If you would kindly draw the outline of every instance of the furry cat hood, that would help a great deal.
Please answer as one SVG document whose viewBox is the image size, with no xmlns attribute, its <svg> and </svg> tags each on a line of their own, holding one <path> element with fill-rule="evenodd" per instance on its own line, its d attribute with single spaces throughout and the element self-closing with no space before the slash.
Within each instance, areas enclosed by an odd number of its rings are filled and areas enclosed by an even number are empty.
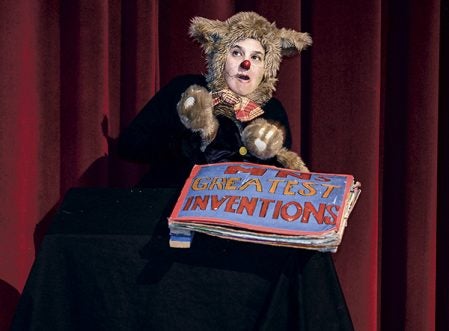
<svg viewBox="0 0 449 331">
<path fill-rule="evenodd" d="M 194 17 L 189 28 L 189 35 L 200 44 L 206 57 L 207 65 L 206 81 L 210 90 L 217 91 L 226 88 L 226 83 L 224 77 L 224 71 L 228 50 L 240 40 L 251 38 L 259 41 L 265 50 L 264 69 L 264 76 L 258 88 L 247 97 L 262 105 L 270 99 L 275 89 L 279 67 L 283 57 L 297 55 L 304 49 L 312 44 L 312 40 L 309 34 L 295 31 L 291 29 L 277 28 L 275 22 L 271 23 L 266 19 L 254 12 L 240 12 L 223 21 L 206 19 L 202 17 Z"/>
</svg>

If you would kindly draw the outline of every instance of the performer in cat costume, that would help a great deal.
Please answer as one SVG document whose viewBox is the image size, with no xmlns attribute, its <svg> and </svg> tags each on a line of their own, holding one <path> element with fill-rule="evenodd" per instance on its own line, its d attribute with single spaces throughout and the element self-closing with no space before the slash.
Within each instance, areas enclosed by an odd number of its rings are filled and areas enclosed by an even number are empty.
<svg viewBox="0 0 449 331">
<path fill-rule="evenodd" d="M 253 12 L 241 12 L 223 22 L 199 17 L 192 19 L 189 34 L 201 45 L 206 56 L 208 70 L 206 75 L 189 75 L 176 78 L 155 95 L 121 136 L 119 142 L 119 151 L 125 159 L 151 162 L 152 170 L 143 185 L 182 184 L 194 163 L 199 164 L 229 161 L 244 161 L 270 164 L 304 171 L 308 170 L 301 158 L 289 149 L 291 145 L 291 137 L 287 115 L 281 103 L 271 95 L 275 90 L 277 75 L 282 57 L 295 55 L 312 43 L 310 35 L 283 28 L 281 30 L 261 16 Z"/>
<path fill-rule="evenodd" d="M 282 56 L 296 55 L 312 43 L 309 34 L 277 27 L 255 12 L 240 12 L 224 21 L 196 17 L 192 19 L 189 32 L 191 37 L 201 45 L 207 60 L 207 71 L 205 75 L 186 75 L 175 78 L 151 99 L 119 138 L 119 152 L 125 159 L 151 163 L 150 171 L 140 184 L 144 187 L 182 187 L 193 165 L 229 161 L 246 161 L 308 171 L 300 156 L 290 150 L 291 136 L 287 115 L 280 101 L 273 97 Z M 197 234 L 191 248 L 185 250 L 173 249 L 168 246 L 167 220 L 163 218 L 152 231 L 152 238 L 139 257 L 149 260 L 137 283 L 147 292 L 146 304 L 136 313 L 145 323 L 146 329 L 171 330 L 353 330 L 352 324 L 330 254 L 306 250 L 266 246 L 216 238 Z"/>
</svg>

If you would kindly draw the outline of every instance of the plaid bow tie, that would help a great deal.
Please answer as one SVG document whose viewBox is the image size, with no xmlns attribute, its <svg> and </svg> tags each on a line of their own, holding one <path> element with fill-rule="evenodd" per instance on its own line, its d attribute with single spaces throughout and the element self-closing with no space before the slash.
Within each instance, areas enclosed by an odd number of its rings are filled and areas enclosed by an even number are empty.
<svg viewBox="0 0 449 331">
<path fill-rule="evenodd" d="M 213 103 L 214 106 L 221 104 L 225 104 L 229 105 L 233 107 L 234 111 L 235 118 L 242 122 L 249 121 L 263 114 L 264 112 L 260 105 L 248 98 L 235 95 L 231 90 L 226 89 L 215 92 L 212 93 Z"/>
</svg>

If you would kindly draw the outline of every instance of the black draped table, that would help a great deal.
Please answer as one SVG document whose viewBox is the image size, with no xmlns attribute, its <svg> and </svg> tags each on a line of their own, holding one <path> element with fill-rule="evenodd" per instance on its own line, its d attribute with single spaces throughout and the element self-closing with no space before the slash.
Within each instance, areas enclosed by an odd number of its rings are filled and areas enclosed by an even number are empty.
<svg viewBox="0 0 449 331">
<path fill-rule="evenodd" d="M 262 330 L 353 330 L 352 325 L 330 254 L 326 253 L 237 242 L 196 234 L 191 249 L 173 249 L 168 246 L 167 217 L 178 195 L 177 189 L 148 189 L 76 188 L 68 192 L 42 244 L 29 276 L 14 317 L 12 330 Z"/>
</svg>

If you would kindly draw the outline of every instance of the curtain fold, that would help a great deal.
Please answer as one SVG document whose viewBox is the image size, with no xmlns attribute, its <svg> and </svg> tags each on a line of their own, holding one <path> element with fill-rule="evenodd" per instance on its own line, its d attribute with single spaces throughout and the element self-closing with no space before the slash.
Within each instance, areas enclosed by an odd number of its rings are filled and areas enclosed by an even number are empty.
<svg viewBox="0 0 449 331">
<path fill-rule="evenodd" d="M 389 3 L 387 9 L 387 19 L 390 24 L 386 44 L 385 125 L 384 189 L 383 194 L 384 203 L 382 224 L 383 230 L 382 265 L 382 298 L 383 318 L 382 325 L 387 325 L 393 329 L 432 329 L 435 324 L 436 236 L 437 214 L 438 112 L 439 79 L 440 22 L 439 1 L 427 2 L 413 1 L 409 3 Z M 417 47 L 425 39 L 425 47 Z"/>
<path fill-rule="evenodd" d="M 310 56 L 310 75 L 305 83 L 310 91 L 303 98 L 310 98 L 309 107 L 301 110 L 308 113 L 308 122 L 304 138 L 309 141 L 310 167 L 316 171 L 323 172 L 350 173 L 362 183 L 362 194 L 357 207 L 352 215 L 341 247 L 335 257 L 336 265 L 347 301 L 352 310 L 352 317 L 356 326 L 364 326 L 371 330 L 377 329 L 378 323 L 379 307 L 376 303 L 379 291 L 379 267 L 378 263 L 380 246 L 379 236 L 380 226 L 379 222 L 381 173 L 381 82 L 382 78 L 381 71 L 382 40 L 381 35 L 381 7 L 379 2 L 357 1 L 349 1 L 341 2 L 310 2 L 308 10 L 310 17 L 310 28 L 314 41 Z"/>
<path fill-rule="evenodd" d="M 276 95 L 288 110 L 294 139 L 293 149 L 300 152 L 312 171 L 353 174 L 362 184 L 362 195 L 351 217 L 339 250 L 333 257 L 356 330 L 444 330 L 449 328 L 447 279 L 449 275 L 447 237 L 449 230 L 444 213 L 447 202 L 449 153 L 448 39 L 449 4 L 443 0 L 381 1 L 311 1 L 289 0 L 273 3 L 267 0 L 226 1 L 88 0 L 71 1 L 47 0 L 4 0 L 0 5 L 0 170 L 0 326 L 7 324 L 26 279 L 40 241 L 61 198 L 72 186 L 132 186 L 148 167 L 119 161 L 114 150 L 117 137 L 159 87 L 178 74 L 206 72 L 205 62 L 200 49 L 187 35 L 190 18 L 199 16 L 223 20 L 238 11 L 253 10 L 284 27 L 311 33 L 314 44 L 298 58 L 285 59 L 281 65 Z"/>
<path fill-rule="evenodd" d="M 20 291 L 34 257 L 33 234 L 36 222 L 51 208 L 51 203 L 59 197 L 59 128 L 57 124 L 59 120 L 59 53 L 58 49 L 59 40 L 58 31 L 53 28 L 58 25 L 57 14 L 59 10 L 56 2 L 49 1 L 43 4 L 25 1 L 3 1 L 0 5 L 0 46 L 2 53 L 0 64 L 0 187 L 1 210 L 0 215 L 0 278 L 7 284 Z"/>
<path fill-rule="evenodd" d="M 445 215 L 445 211 L 447 206 L 447 189 L 449 186 L 449 176 L 447 169 L 449 162 L 449 93 L 447 93 L 449 85 L 449 61 L 445 60 L 449 58 L 449 1 L 442 1 L 440 11 L 440 48 L 439 75 L 439 84 L 438 141 L 438 169 L 437 198 L 437 261 L 436 284 L 436 322 L 437 330 L 443 330 L 449 326 L 449 315 L 446 308 L 449 307 L 449 291 L 447 288 L 447 279 L 449 279 L 449 245 L 447 239 L 449 235 L 449 223 Z"/>
</svg>

